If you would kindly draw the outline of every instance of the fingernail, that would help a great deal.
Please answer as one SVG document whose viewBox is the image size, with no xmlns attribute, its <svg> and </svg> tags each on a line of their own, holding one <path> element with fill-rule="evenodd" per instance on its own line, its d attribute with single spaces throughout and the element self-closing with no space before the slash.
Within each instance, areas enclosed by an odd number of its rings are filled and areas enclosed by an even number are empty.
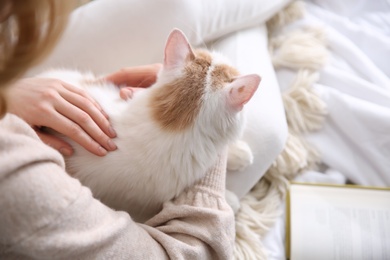
<svg viewBox="0 0 390 260">
<path fill-rule="evenodd" d="M 99 148 L 98 148 L 102 156 L 106 155 L 107 153 L 107 149 L 106 151 L 103 147 L 99 146 Z"/>
<path fill-rule="evenodd" d="M 113 141 L 112 140 L 108 140 L 108 146 L 110 149 L 111 150 L 116 150 L 117 148 L 117 147 Z"/>
<path fill-rule="evenodd" d="M 65 147 L 61 148 L 60 147 L 59 151 L 62 155 L 67 156 L 68 156 L 72 155 L 73 151 L 71 149 L 67 148 L 63 148 Z"/>
<path fill-rule="evenodd" d="M 109 134 L 110 132 L 111 137 L 116 137 L 116 132 L 111 126 L 109 129 Z"/>
</svg>

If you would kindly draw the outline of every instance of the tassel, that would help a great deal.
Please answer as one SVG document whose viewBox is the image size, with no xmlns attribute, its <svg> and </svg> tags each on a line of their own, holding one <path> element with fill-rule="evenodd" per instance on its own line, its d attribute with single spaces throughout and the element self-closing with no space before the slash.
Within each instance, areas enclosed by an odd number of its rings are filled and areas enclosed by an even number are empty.
<svg viewBox="0 0 390 260">
<path fill-rule="evenodd" d="M 318 80 L 318 74 L 305 69 L 298 70 L 297 76 L 291 88 L 283 94 L 283 99 L 287 121 L 290 129 L 297 133 L 304 133 L 314 131 L 319 129 L 322 127 L 324 119 L 327 113 L 325 102 L 320 99 L 311 88 L 314 83 Z"/>
<path fill-rule="evenodd" d="M 275 38 L 270 41 L 270 45 L 273 52 L 273 56 L 272 61 L 275 68 L 285 67 L 292 69 L 300 69 L 304 68 L 312 70 L 318 70 L 327 62 L 328 52 L 326 48 L 325 37 L 322 28 L 307 28 L 304 30 L 298 30 L 291 32 L 286 35 L 280 36 Z"/>
</svg>

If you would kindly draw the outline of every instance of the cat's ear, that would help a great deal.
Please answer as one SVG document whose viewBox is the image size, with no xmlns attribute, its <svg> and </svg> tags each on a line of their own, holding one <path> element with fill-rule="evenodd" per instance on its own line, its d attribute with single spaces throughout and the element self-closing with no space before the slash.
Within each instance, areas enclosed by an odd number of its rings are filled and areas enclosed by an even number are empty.
<svg viewBox="0 0 390 260">
<path fill-rule="evenodd" d="M 178 29 L 174 29 L 170 34 L 166 43 L 164 55 L 164 68 L 168 69 L 183 66 L 186 60 L 195 58 L 195 56 L 189 42 L 183 32 Z"/>
<path fill-rule="evenodd" d="M 231 82 L 228 87 L 229 91 L 227 100 L 228 106 L 232 108 L 236 111 L 241 111 L 243 107 L 252 97 L 256 91 L 258 87 L 261 80 L 261 77 L 256 74 L 247 75 L 238 77 Z"/>
</svg>

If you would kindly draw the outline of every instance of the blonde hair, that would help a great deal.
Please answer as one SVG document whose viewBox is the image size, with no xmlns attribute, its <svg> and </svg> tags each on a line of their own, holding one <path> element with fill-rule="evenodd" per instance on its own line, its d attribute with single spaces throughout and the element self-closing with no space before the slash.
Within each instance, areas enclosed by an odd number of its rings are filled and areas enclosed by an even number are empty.
<svg viewBox="0 0 390 260">
<path fill-rule="evenodd" d="M 38 62 L 51 50 L 62 33 L 66 24 L 68 15 L 75 5 L 75 1 L 65 0 L 2 0 L 0 3 L 0 118 L 6 111 L 6 106 L 5 89 L 11 82 L 24 74 L 30 67 Z"/>
</svg>

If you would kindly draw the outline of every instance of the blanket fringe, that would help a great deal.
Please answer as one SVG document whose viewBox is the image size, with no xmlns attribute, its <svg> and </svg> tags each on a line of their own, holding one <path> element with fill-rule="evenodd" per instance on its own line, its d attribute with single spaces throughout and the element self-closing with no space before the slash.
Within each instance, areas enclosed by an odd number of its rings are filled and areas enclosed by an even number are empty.
<svg viewBox="0 0 390 260">
<path fill-rule="evenodd" d="M 297 1 L 290 4 L 285 7 L 283 11 L 278 13 L 268 20 L 266 24 L 269 32 L 274 32 L 283 27 L 303 17 L 304 15 L 304 6 L 303 2 L 301 2 Z"/>
<path fill-rule="evenodd" d="M 280 202 L 280 195 L 276 189 L 272 188 L 268 181 L 261 181 L 256 186 L 248 195 L 242 198 L 240 211 L 236 214 L 236 242 L 234 252 L 235 259 L 266 259 L 266 251 L 261 241 L 261 237 L 271 228 L 278 217 L 281 214 L 279 200 Z"/>
<path fill-rule="evenodd" d="M 282 97 L 285 109 L 286 116 L 289 128 L 297 133 L 302 133 L 314 131 L 319 129 L 322 127 L 325 116 L 327 114 L 325 102 L 316 95 L 311 87 L 314 83 L 318 81 L 319 76 L 318 73 L 305 69 L 300 69 L 290 89 L 287 90 Z"/>
<path fill-rule="evenodd" d="M 320 129 L 327 113 L 325 104 L 311 88 L 314 83 L 318 81 L 318 70 L 326 63 L 327 55 L 325 37 L 321 28 L 308 28 L 279 36 L 272 36 L 282 32 L 284 27 L 303 16 L 304 12 L 303 3 L 298 1 L 292 3 L 267 22 L 269 33 L 270 51 L 275 69 L 286 68 L 297 72 L 296 78 L 289 89 L 282 94 L 289 131 L 288 138 L 283 151 L 276 159 L 264 176 L 253 188 L 249 193 L 240 200 L 241 207 L 236 216 L 236 242 L 234 252 L 234 259 L 267 259 L 267 253 L 261 239 L 272 227 L 283 211 L 281 207 L 284 202 L 285 196 L 289 188 L 289 181 L 305 170 L 315 169 L 320 162 L 320 154 L 303 139 L 302 134 Z"/>
<path fill-rule="evenodd" d="M 270 51 L 273 55 L 272 61 L 275 68 L 276 69 L 283 67 L 293 69 L 298 69 L 305 68 L 313 70 L 319 70 L 324 65 L 327 60 L 328 54 L 325 44 L 325 37 L 322 28 L 316 27 L 309 27 L 304 29 L 299 29 L 283 35 L 271 39 L 270 44 Z"/>
</svg>

